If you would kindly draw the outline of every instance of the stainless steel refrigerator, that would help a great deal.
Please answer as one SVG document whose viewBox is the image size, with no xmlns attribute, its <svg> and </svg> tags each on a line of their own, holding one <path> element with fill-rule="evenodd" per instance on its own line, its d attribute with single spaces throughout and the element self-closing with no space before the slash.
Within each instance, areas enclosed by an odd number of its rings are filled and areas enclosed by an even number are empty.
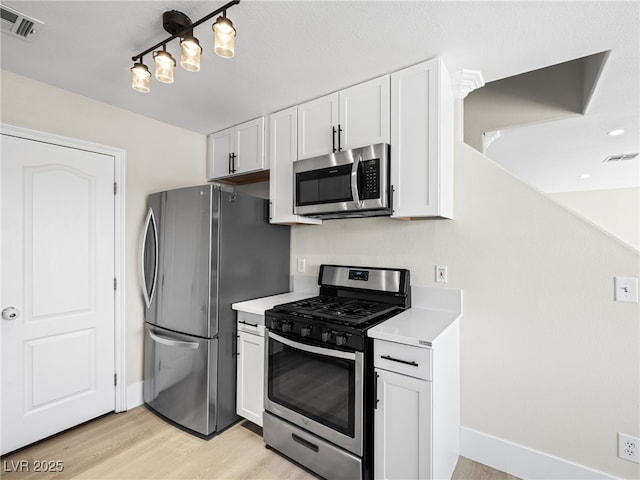
<svg viewBox="0 0 640 480">
<path fill-rule="evenodd" d="M 236 319 L 231 303 L 289 291 L 289 227 L 268 224 L 268 202 L 218 185 L 210 184 L 155 193 L 148 197 L 149 207 L 142 239 L 141 277 L 146 308 L 144 377 L 143 395 L 146 404 L 164 417 L 193 432 L 205 436 L 221 431 L 238 420 L 235 412 L 236 384 Z"/>
</svg>

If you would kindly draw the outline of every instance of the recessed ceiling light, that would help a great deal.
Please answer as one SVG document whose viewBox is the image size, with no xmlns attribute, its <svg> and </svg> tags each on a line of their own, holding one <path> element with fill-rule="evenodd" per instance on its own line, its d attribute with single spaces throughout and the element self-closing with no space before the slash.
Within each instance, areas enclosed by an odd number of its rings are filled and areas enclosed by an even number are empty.
<svg viewBox="0 0 640 480">
<path fill-rule="evenodd" d="M 612 136 L 618 136 L 624 134 L 625 131 L 622 129 L 614 129 L 616 130 L 609 131 L 607 134 L 607 135 Z"/>
<path fill-rule="evenodd" d="M 582 173 L 584 174 L 581 174 L 579 178 L 582 179 L 586 179 L 590 177 L 590 174 L 586 173 Z"/>
</svg>

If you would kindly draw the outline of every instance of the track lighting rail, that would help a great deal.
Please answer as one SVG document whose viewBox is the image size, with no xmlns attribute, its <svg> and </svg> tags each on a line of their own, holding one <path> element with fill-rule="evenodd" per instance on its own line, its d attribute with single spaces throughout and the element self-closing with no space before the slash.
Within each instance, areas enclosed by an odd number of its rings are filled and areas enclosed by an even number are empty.
<svg viewBox="0 0 640 480">
<path fill-rule="evenodd" d="M 182 30 L 151 47 L 136 55 L 131 58 L 134 61 L 143 59 L 142 57 L 165 45 L 176 38 L 178 38 L 184 34 L 191 31 L 196 27 L 217 15 L 224 12 L 225 17 L 226 15 L 226 10 L 231 7 L 240 3 L 240 0 L 233 0 L 231 1 L 190 25 Z"/>
</svg>

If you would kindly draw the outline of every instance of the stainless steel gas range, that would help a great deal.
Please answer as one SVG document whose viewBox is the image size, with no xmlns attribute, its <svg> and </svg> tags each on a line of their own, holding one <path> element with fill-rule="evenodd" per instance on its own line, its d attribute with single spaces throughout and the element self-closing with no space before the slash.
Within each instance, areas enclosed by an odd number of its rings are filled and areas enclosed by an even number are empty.
<svg viewBox="0 0 640 480">
<path fill-rule="evenodd" d="M 409 270 L 402 269 L 321 265 L 319 274 L 320 296 L 277 306 L 265 312 L 266 328 L 265 408 L 263 434 L 267 445 L 321 476 L 332 480 L 345 479 L 351 480 L 372 478 L 373 422 L 376 395 L 373 368 L 373 344 L 367 333 L 368 329 L 410 307 L 411 303 Z"/>
</svg>

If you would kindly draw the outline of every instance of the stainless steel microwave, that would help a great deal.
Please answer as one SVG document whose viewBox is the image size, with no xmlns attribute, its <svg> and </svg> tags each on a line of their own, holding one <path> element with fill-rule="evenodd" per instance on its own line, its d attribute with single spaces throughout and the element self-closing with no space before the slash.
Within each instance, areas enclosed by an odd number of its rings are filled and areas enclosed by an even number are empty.
<svg viewBox="0 0 640 480">
<path fill-rule="evenodd" d="M 391 215 L 389 157 L 389 144 L 381 143 L 374 145 L 337 152 L 323 156 L 298 161 L 293 164 L 294 180 L 294 213 L 323 219 Z"/>
</svg>

